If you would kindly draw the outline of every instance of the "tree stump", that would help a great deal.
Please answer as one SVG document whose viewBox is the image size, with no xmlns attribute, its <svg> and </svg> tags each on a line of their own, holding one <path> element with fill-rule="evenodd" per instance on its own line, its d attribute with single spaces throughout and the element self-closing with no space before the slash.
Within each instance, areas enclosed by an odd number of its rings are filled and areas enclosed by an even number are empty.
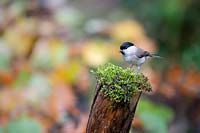
<svg viewBox="0 0 200 133">
<path fill-rule="evenodd" d="M 130 129 L 131 125 L 139 99 L 143 90 L 151 90 L 151 88 L 146 77 L 142 74 L 136 75 L 129 69 L 123 69 L 119 67 L 115 66 L 111 64 L 108 64 L 99 68 L 95 73 L 98 82 L 97 82 L 95 95 L 92 103 L 86 130 L 87 133 L 128 133 Z"/>
</svg>

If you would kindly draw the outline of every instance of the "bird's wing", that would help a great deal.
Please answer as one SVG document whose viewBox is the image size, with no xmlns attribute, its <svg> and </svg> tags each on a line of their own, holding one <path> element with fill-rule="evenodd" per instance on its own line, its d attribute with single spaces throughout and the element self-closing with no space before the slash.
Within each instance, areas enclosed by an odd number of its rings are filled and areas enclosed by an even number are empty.
<svg viewBox="0 0 200 133">
<path fill-rule="evenodd" d="M 135 51 L 135 55 L 139 58 L 150 56 L 152 55 L 148 52 L 140 48 L 139 48 Z"/>
</svg>

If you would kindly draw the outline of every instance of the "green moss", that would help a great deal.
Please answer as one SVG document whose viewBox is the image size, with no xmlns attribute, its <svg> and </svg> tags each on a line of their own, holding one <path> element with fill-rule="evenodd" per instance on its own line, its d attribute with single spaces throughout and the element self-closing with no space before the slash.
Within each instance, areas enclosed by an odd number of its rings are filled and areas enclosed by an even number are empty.
<svg viewBox="0 0 200 133">
<path fill-rule="evenodd" d="M 146 77 L 142 74 L 135 74 L 133 70 L 130 68 L 123 69 L 122 67 L 116 66 L 110 63 L 108 63 L 99 67 L 98 67 L 96 71 L 92 71 L 93 75 L 94 73 L 96 77 L 98 82 L 101 86 L 101 93 L 102 91 L 105 95 L 113 100 L 118 103 L 119 102 L 129 102 L 133 94 L 140 91 L 151 91 L 151 87 L 148 81 L 147 77 Z"/>
</svg>

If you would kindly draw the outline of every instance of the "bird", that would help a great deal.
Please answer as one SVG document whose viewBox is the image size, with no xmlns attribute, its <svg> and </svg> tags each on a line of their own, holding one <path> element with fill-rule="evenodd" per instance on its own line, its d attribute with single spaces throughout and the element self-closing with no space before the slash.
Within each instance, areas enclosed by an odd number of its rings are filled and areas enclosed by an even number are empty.
<svg viewBox="0 0 200 133">
<path fill-rule="evenodd" d="M 147 59 L 152 58 L 162 58 L 161 56 L 154 54 L 149 53 L 149 52 L 142 49 L 138 47 L 134 44 L 131 42 L 123 42 L 120 47 L 120 52 L 123 56 L 125 61 L 131 63 L 130 68 L 134 67 L 133 66 L 133 65 L 137 66 L 137 70 L 136 73 L 138 73 L 139 72 L 142 65 Z"/>
</svg>

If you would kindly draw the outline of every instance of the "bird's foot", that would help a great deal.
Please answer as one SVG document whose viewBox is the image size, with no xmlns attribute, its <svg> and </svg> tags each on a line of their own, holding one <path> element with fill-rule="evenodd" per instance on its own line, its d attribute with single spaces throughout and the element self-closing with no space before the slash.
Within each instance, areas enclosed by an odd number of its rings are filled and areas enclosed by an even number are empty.
<svg viewBox="0 0 200 133">
<path fill-rule="evenodd" d="M 135 72 L 137 74 L 141 73 L 140 72 L 140 66 L 137 66 L 137 68 Z"/>
</svg>

